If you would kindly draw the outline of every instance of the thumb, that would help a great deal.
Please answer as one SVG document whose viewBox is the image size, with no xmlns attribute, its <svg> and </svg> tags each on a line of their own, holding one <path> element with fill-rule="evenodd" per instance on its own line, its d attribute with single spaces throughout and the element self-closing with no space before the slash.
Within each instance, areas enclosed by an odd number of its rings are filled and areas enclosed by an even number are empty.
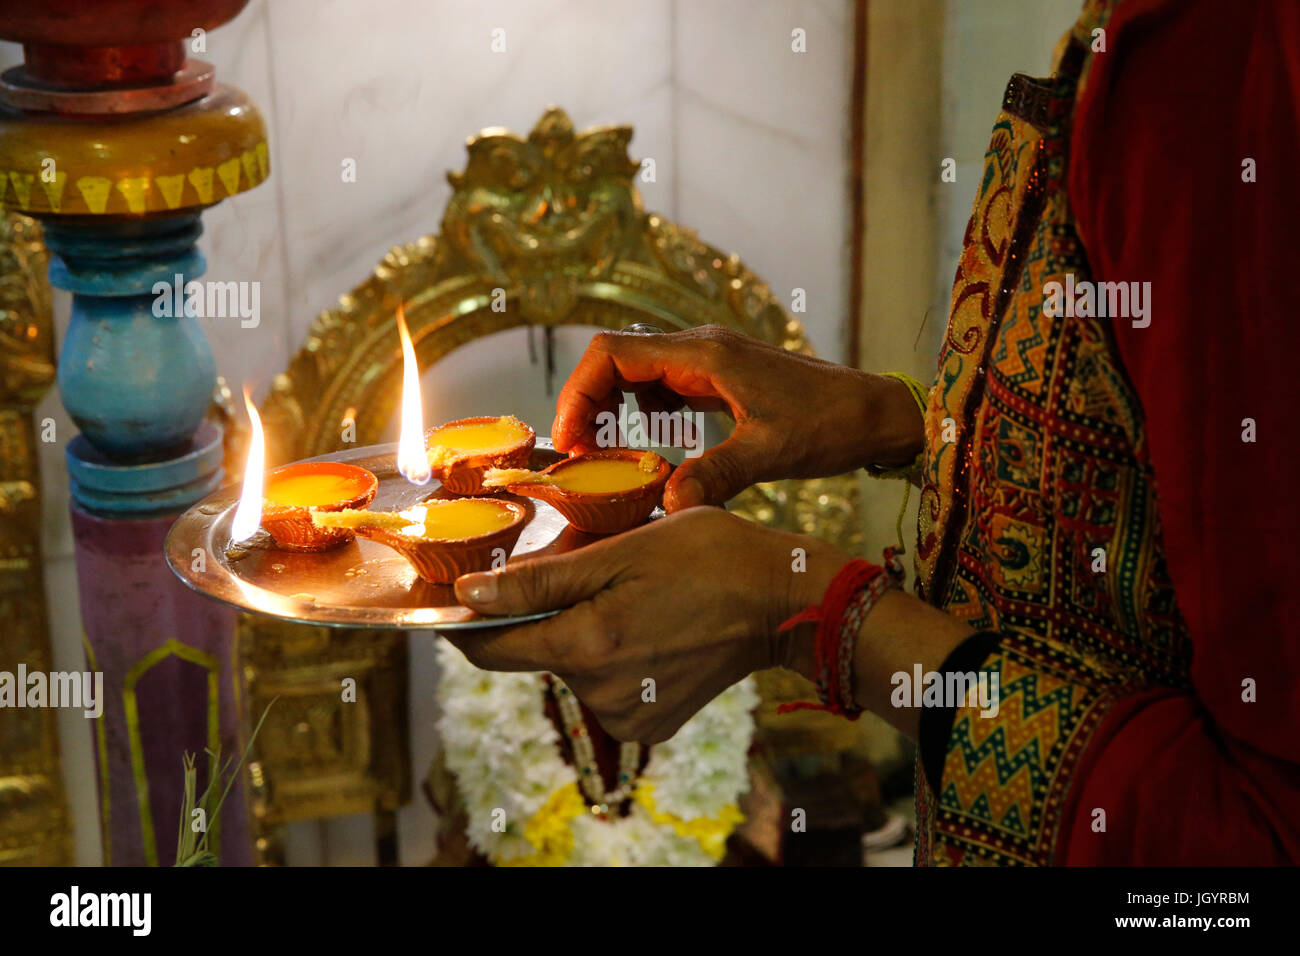
<svg viewBox="0 0 1300 956">
<path fill-rule="evenodd" d="M 688 460 L 676 468 L 665 487 L 664 502 L 667 511 L 674 512 L 698 505 L 720 506 L 756 481 L 763 464 L 763 452 L 756 441 L 750 437 L 738 426 L 737 430 L 725 441 L 696 458 Z"/>
<path fill-rule="evenodd" d="M 619 566 L 611 559 L 608 548 L 595 544 L 566 554 L 520 560 L 499 570 L 461 575 L 455 582 L 455 593 L 462 603 L 481 613 L 499 615 L 520 614 L 568 607 L 592 596 L 604 588 L 615 575 Z"/>
</svg>

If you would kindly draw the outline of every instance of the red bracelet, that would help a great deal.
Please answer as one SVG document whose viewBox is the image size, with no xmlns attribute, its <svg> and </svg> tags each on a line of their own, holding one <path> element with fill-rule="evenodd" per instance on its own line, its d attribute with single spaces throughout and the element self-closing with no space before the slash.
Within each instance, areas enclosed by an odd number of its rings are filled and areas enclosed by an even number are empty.
<svg viewBox="0 0 1300 956">
<path fill-rule="evenodd" d="M 812 605 L 781 624 L 778 631 L 783 632 L 803 623 L 817 622 L 814 650 L 816 683 L 821 703 L 796 702 L 779 705 L 778 714 L 806 709 L 827 711 L 855 721 L 863 710 L 854 700 L 852 674 L 853 653 L 862 621 L 879 596 L 892 587 L 901 587 L 904 575 L 903 567 L 894 548 L 887 548 L 883 567 L 859 558 L 845 564 L 829 584 L 820 605 Z"/>
</svg>

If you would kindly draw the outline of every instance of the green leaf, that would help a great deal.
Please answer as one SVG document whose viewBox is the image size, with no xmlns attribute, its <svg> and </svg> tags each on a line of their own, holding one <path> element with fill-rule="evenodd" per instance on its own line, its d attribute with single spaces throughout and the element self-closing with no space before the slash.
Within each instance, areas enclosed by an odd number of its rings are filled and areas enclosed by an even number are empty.
<svg viewBox="0 0 1300 956">
<path fill-rule="evenodd" d="M 230 791 L 250 754 L 255 741 L 271 708 L 279 697 L 270 700 L 259 720 L 238 763 L 232 769 L 230 759 L 222 765 L 219 752 L 204 748 L 208 761 L 208 783 L 202 795 L 196 798 L 197 774 L 194 755 L 187 752 L 183 756 L 184 779 L 183 796 L 177 843 L 176 867 L 202 866 L 219 866 L 219 860 L 208 848 L 208 836 Z M 201 834 L 195 834 L 192 824 L 195 809 L 203 810 L 206 826 Z M 213 796 L 219 786 L 220 795 L 213 804 Z"/>
</svg>

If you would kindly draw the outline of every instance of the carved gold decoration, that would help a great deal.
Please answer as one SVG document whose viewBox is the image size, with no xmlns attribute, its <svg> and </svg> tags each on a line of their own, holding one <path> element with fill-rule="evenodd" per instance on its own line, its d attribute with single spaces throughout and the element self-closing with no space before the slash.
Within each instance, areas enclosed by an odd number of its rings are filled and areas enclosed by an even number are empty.
<svg viewBox="0 0 1300 956">
<path fill-rule="evenodd" d="M 410 797 L 407 721 L 407 648 L 405 634 L 290 625 L 251 615 L 240 615 L 236 640 L 245 688 L 243 696 L 244 719 L 254 724 L 274 699 L 258 737 L 250 768 L 250 802 L 259 862 L 284 862 L 276 828 L 288 822 L 365 813 L 379 814 L 379 830 L 391 830 L 396 809 Z M 381 863 L 396 863 L 395 845 L 380 847 Z"/>
<path fill-rule="evenodd" d="M 575 136 L 571 120 L 560 110 L 547 111 L 526 141 L 503 130 L 488 130 L 469 141 L 466 171 L 447 176 L 455 192 L 444 213 L 442 236 L 458 258 L 502 287 L 517 286 L 522 316 L 533 322 L 555 322 L 572 310 L 580 285 L 601 280 L 621 258 L 640 218 L 640 204 L 630 185 L 630 176 L 639 167 L 627 157 L 630 127 L 606 127 Z"/>
<path fill-rule="evenodd" d="M 356 444 L 376 443 L 396 410 L 403 368 L 394 310 L 401 301 L 420 365 L 425 368 L 479 337 L 522 325 L 585 325 L 614 329 L 645 321 L 669 331 L 708 324 L 724 325 L 793 351 L 812 352 L 800 324 L 785 313 L 768 288 L 740 260 L 701 241 L 694 232 L 644 210 L 631 180 L 639 165 L 626 156 L 631 127 L 600 127 L 576 133 L 563 110 L 550 109 L 526 138 L 494 128 L 469 141 L 467 168 L 448 177 L 453 189 L 439 233 L 392 248 L 368 279 L 317 318 L 287 370 L 277 377 L 261 411 L 272 465 L 343 448 L 346 424 L 354 423 Z M 305 688 L 318 687 L 321 713 L 269 719 L 263 735 L 287 742 L 298 726 L 312 749 L 320 736 L 313 722 L 332 714 L 331 754 L 366 735 L 344 726 L 356 710 L 325 703 L 327 656 L 339 641 L 355 648 L 384 647 L 382 633 L 329 631 L 245 618 L 240 627 L 255 657 L 294 642 L 306 643 L 292 665 L 276 663 L 250 674 L 250 696 L 259 700 Z M 759 486 L 738 499 L 734 509 L 765 524 L 814 532 L 849 549 L 861 543 L 856 519 L 857 481 L 847 476 L 812 482 L 780 482 Z M 334 761 L 303 762 L 293 749 L 259 743 L 257 773 L 271 782 L 262 812 L 267 820 L 289 819 L 276 780 L 290 774 L 304 802 L 322 816 L 344 812 Z M 853 725 L 827 715 L 807 712 L 794 719 L 800 746 L 815 753 L 854 745 Z M 782 700 L 808 698 L 814 690 L 796 674 L 772 672 L 759 679 L 766 692 L 762 725 Z M 368 740 L 379 739 L 406 720 L 403 712 L 386 724 L 371 723 Z M 491 308 L 504 292 L 504 311 Z"/>
<path fill-rule="evenodd" d="M 31 412 L 55 378 L 50 288 L 46 276 L 48 258 L 37 223 L 27 217 L 10 213 L 0 218 L 0 670 L 14 673 L 20 661 L 31 671 L 49 672 L 51 659 L 41 553 L 41 500 L 36 435 Z M 60 768 L 55 710 L 46 708 L 0 708 L 0 865 L 68 865 L 73 862 L 70 826 Z"/>
</svg>

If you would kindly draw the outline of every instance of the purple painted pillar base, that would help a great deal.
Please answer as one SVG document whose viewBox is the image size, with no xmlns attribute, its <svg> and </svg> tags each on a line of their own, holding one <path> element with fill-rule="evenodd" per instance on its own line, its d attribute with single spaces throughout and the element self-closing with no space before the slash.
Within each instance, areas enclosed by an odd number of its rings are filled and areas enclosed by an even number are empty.
<svg viewBox="0 0 1300 956">
<path fill-rule="evenodd" d="M 176 515 L 132 519 L 96 517 L 72 502 L 71 511 L 76 544 L 81 615 L 86 631 L 88 668 L 103 672 L 104 710 L 94 729 L 105 859 L 107 865 L 173 865 L 181 810 L 184 752 L 195 754 L 201 794 L 208 780 L 205 748 L 220 749 L 222 761 L 242 755 L 234 611 L 187 590 L 174 576 L 163 559 L 164 538 Z M 216 821 L 210 821 L 210 845 L 224 865 L 249 865 L 253 859 L 242 773 Z"/>
</svg>

